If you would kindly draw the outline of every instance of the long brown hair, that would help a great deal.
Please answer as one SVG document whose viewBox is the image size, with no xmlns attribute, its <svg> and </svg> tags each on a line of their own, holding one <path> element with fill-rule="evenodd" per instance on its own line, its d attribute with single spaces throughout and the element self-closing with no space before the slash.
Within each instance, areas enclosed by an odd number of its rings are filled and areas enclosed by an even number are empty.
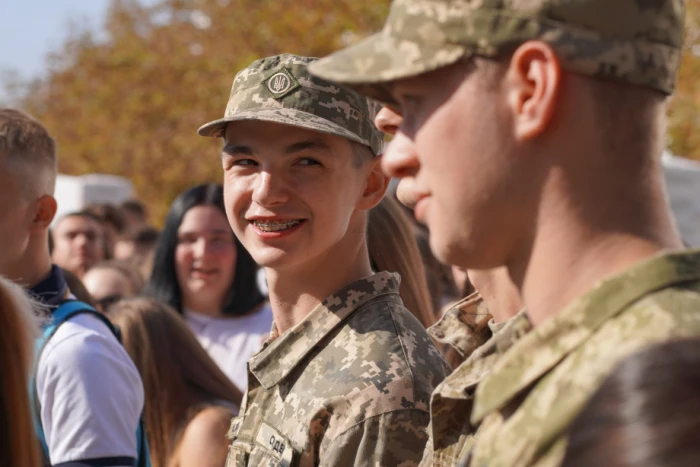
<svg viewBox="0 0 700 467">
<path fill-rule="evenodd" d="M 33 341 L 38 331 L 32 312 L 32 304 L 20 287 L 0 277 L 0 412 L 2 416 L 0 423 L 0 465 L 18 467 L 37 467 L 41 462 L 36 437 L 33 426 L 28 389 L 29 374 L 33 355 Z"/>
<path fill-rule="evenodd" d="M 218 401 L 226 401 L 240 407 L 242 394 L 224 374 L 201 346 L 181 316 L 172 309 L 153 300 L 144 298 L 121 300 L 108 309 L 108 317 L 120 328 L 123 338 L 123 345 L 133 360 L 142 377 L 145 390 L 144 422 L 149 439 L 152 464 L 157 467 L 165 466 L 178 440 L 178 435 L 193 416 L 193 412 Z"/>
<path fill-rule="evenodd" d="M 375 270 L 395 272 L 399 273 L 401 277 L 400 295 L 407 309 L 413 313 L 426 328 L 436 321 L 435 313 L 432 306 L 424 269 L 417 243 L 413 233 L 412 223 L 407 217 L 402 208 L 392 197 L 386 196 L 369 214 L 367 234 L 370 259 Z"/>
</svg>

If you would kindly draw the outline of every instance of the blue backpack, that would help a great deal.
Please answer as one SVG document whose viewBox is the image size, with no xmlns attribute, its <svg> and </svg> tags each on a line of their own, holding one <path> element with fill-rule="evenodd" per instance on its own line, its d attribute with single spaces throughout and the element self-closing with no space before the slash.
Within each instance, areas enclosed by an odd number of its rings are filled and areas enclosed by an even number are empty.
<svg viewBox="0 0 700 467">
<path fill-rule="evenodd" d="M 49 452 L 39 414 L 40 407 L 36 384 L 36 373 L 40 356 L 45 345 L 63 323 L 80 314 L 89 314 L 101 320 L 111 331 L 121 344 L 121 332 L 105 316 L 86 303 L 75 300 L 65 300 L 58 308 L 53 311 L 51 319 L 44 323 L 41 336 L 37 337 L 35 344 L 34 373 L 30 382 L 30 396 L 34 402 L 32 405 L 35 431 L 43 449 L 45 464 L 49 465 Z M 151 467 L 147 436 L 144 428 L 143 419 L 140 419 L 136 434 L 138 450 L 137 467 Z"/>
</svg>

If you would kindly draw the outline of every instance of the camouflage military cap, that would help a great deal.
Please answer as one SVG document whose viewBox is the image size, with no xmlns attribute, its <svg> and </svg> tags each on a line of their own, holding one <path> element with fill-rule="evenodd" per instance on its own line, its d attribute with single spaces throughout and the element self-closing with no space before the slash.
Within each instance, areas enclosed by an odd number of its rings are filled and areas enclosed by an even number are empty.
<svg viewBox="0 0 700 467">
<path fill-rule="evenodd" d="M 332 81 L 347 84 L 367 95 L 383 98 L 381 83 L 413 76 L 452 64 L 463 58 L 475 55 L 495 57 L 527 40 L 542 40 L 554 47 L 564 69 L 599 78 L 616 80 L 650 87 L 669 94 L 673 91 L 679 64 L 683 34 L 684 0 L 394 0 L 386 23 L 382 31 L 357 44 L 321 60 L 310 67 L 312 73 Z"/>
<path fill-rule="evenodd" d="M 209 123 L 199 128 L 198 133 L 203 136 L 214 136 L 223 137 L 227 125 L 232 122 L 244 120 L 257 120 L 285 124 L 343 137 L 368 146 L 376 156 L 382 148 L 383 136 L 375 127 L 373 121 L 380 105 L 352 90 L 310 75 L 307 65 L 317 59 L 285 54 L 257 60 L 237 74 L 233 83 L 224 118 Z"/>
</svg>

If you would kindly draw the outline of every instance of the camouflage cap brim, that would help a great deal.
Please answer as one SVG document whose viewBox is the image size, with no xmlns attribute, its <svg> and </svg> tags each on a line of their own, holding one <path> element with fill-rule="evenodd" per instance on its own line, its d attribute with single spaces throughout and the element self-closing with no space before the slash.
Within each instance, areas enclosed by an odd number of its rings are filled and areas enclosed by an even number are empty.
<svg viewBox="0 0 700 467">
<path fill-rule="evenodd" d="M 198 135 L 208 137 L 224 137 L 226 128 L 230 123 L 238 121 L 262 121 L 287 125 L 311 130 L 323 133 L 342 137 L 367 146 L 371 146 L 370 142 L 361 138 L 351 131 L 322 117 L 298 110 L 289 108 L 261 108 L 247 110 L 206 124 L 198 129 Z"/>
<path fill-rule="evenodd" d="M 392 81 L 419 75 L 455 63 L 462 58 L 470 56 L 471 52 L 461 45 L 440 43 L 419 43 L 403 38 L 397 38 L 383 31 L 356 44 L 310 64 L 309 71 L 313 74 L 329 81 L 340 83 L 354 89 L 367 96 L 389 104 L 394 101 L 385 90 L 383 84 Z"/>
</svg>

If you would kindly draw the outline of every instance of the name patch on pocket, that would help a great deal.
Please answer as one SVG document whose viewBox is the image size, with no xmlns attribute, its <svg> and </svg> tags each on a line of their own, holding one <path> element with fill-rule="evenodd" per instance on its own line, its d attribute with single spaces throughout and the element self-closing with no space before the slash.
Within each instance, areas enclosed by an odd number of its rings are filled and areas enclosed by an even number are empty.
<svg viewBox="0 0 700 467">
<path fill-rule="evenodd" d="M 288 439 L 280 434 L 278 430 L 266 423 L 262 422 L 258 431 L 255 442 L 260 446 L 264 448 L 269 452 L 280 462 L 279 465 L 283 467 L 290 467 L 293 459 L 293 449 Z"/>
</svg>

